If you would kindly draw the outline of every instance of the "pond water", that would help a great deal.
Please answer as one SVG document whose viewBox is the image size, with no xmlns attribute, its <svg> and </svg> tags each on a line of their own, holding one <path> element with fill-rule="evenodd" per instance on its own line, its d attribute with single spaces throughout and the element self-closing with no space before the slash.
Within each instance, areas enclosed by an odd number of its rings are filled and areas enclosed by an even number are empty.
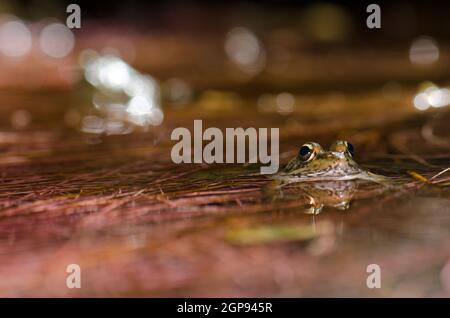
<svg viewBox="0 0 450 318">
<path fill-rule="evenodd" d="M 63 24 L 56 25 L 70 41 L 62 58 L 47 53 L 59 48 L 37 38 L 49 20 L 13 20 L 26 46 L 17 57 L 0 44 L 0 296 L 161 296 L 274 296 L 449 297 L 450 293 L 450 52 L 447 10 L 424 4 L 383 7 L 382 30 L 367 29 L 365 7 L 325 4 L 274 5 L 241 4 L 237 1 L 236 6 L 195 8 L 177 4 L 130 8 L 127 3 L 109 7 L 84 6 L 82 29 L 69 31 Z M 205 128 L 279 128 L 280 167 L 288 163 L 306 142 L 317 142 L 326 149 L 337 140 L 348 140 L 355 148 L 353 159 L 364 169 L 389 178 L 388 184 L 361 180 L 321 180 L 274 186 L 272 177 L 260 174 L 260 164 L 176 164 L 171 158 L 173 130 L 181 127 L 193 130 L 195 120 L 201 119 Z M 67 265 L 78 264 L 81 270 L 81 289 L 67 289 Z M 381 288 L 368 288 L 367 281 L 374 263 L 381 270 Z M 17 39 L 14 29 L 3 29 L 2 37 Z M 23 12 L 42 14 L 23 3 Z"/>
<path fill-rule="evenodd" d="M 268 177 L 257 173 L 258 165 L 239 165 L 174 164 L 170 159 L 170 132 L 175 127 L 192 127 L 193 120 L 205 112 L 203 102 L 195 101 L 181 109 L 165 108 L 165 122 L 156 129 L 113 136 L 89 134 L 55 125 L 46 127 L 47 120 L 39 122 L 39 110 L 29 110 L 36 122 L 25 130 L 2 132 L 0 239 L 0 293 L 7 296 L 51 295 L 110 296 L 447 296 L 450 286 L 450 205 L 449 174 L 445 172 L 433 179 L 432 177 L 449 166 L 450 154 L 446 148 L 423 135 L 430 128 L 434 139 L 448 142 L 450 113 L 444 109 L 437 112 L 416 112 L 408 102 L 399 102 L 395 110 L 389 108 L 380 96 L 378 109 L 366 107 L 370 119 L 361 108 L 373 92 L 365 94 L 345 94 L 338 98 L 320 95 L 307 96 L 311 105 L 299 103 L 289 116 L 258 110 L 256 99 L 242 100 L 237 121 L 236 110 L 206 112 L 205 126 L 228 127 L 280 127 L 280 158 L 282 165 L 292 158 L 304 142 L 312 140 L 328 146 L 337 138 L 351 141 L 356 149 L 355 160 L 365 168 L 388 177 L 396 183 L 395 188 L 365 181 L 329 181 L 294 183 L 267 194 Z M 60 101 L 70 97 L 64 94 L 49 103 L 45 96 L 24 94 L 19 98 L 23 106 L 46 103 L 50 114 L 58 118 Z M 66 266 L 72 262 L 82 267 L 82 290 L 68 290 L 65 286 Z M 382 289 L 369 289 L 366 285 L 368 264 L 378 264 L 382 271 Z M 332 115 L 317 110 L 327 97 L 338 104 Z"/>
</svg>

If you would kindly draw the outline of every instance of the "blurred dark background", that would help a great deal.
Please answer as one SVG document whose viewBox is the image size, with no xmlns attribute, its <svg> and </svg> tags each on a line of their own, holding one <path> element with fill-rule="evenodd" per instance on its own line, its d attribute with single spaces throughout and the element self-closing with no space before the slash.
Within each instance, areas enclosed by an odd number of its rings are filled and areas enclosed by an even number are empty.
<svg viewBox="0 0 450 318">
<path fill-rule="evenodd" d="M 264 28 L 295 25 L 301 23 L 303 9 L 313 7 L 322 8 L 328 4 L 338 8 L 350 17 L 356 34 L 385 39 L 412 36 L 416 34 L 432 32 L 436 36 L 444 37 L 450 35 L 450 24 L 447 19 L 450 6 L 449 1 L 286 1 L 273 1 L 268 0 L 258 1 L 196 1 L 192 0 L 146 1 L 131 0 L 127 1 L 88 1 L 84 0 L 76 1 L 65 0 L 61 1 L 52 0 L 38 1 L 23 0 L 13 1 L 6 0 L 1 2 L 0 11 L 8 11 L 32 20 L 52 16 L 64 18 L 66 5 L 73 3 L 81 5 L 83 18 L 112 20 L 116 23 L 128 23 L 155 28 L 164 28 L 214 32 L 234 22 L 244 22 L 250 25 L 258 25 Z M 366 8 L 370 3 L 375 3 L 381 6 L 382 16 L 382 25 L 381 32 L 370 32 L 365 26 Z"/>
</svg>

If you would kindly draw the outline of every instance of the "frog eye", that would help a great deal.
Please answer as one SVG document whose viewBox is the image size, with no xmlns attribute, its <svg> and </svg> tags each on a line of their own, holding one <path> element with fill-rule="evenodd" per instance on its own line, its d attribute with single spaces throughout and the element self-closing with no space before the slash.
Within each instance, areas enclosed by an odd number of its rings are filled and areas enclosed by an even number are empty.
<svg viewBox="0 0 450 318">
<path fill-rule="evenodd" d="M 308 161 L 313 159 L 314 158 L 316 153 L 315 149 L 313 145 L 309 143 L 305 144 L 300 148 L 298 155 L 304 161 Z"/>
<path fill-rule="evenodd" d="M 354 155 L 354 148 L 352 144 L 346 141 L 340 140 L 336 140 L 330 147 L 330 151 L 335 152 L 344 153 L 348 153 L 352 158 Z"/>
<path fill-rule="evenodd" d="M 353 157 L 354 155 L 354 148 L 352 144 L 348 142 L 346 142 L 347 149 L 351 156 Z"/>
</svg>

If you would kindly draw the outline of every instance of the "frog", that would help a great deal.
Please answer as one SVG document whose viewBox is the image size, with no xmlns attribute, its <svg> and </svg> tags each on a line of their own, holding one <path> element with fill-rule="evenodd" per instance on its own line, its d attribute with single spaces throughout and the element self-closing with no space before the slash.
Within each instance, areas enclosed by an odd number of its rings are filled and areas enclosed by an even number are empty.
<svg viewBox="0 0 450 318">
<path fill-rule="evenodd" d="M 300 147 L 298 154 L 285 165 L 282 170 L 271 177 L 272 181 L 263 187 L 263 191 L 271 200 L 280 199 L 296 199 L 304 202 L 312 206 L 304 212 L 310 214 L 319 214 L 325 206 L 341 210 L 347 210 L 352 199 L 357 190 L 358 186 L 361 182 L 372 182 L 383 185 L 382 193 L 393 184 L 387 177 L 373 173 L 363 168 L 354 161 L 355 148 L 349 141 L 337 140 L 330 146 L 328 150 L 324 150 L 321 145 L 315 142 L 307 142 Z M 295 187 L 286 192 L 282 191 L 282 187 L 295 182 Z"/>
<path fill-rule="evenodd" d="M 289 161 L 285 167 L 272 178 L 283 184 L 298 182 L 333 181 L 364 180 L 388 185 L 389 181 L 387 177 L 373 173 L 359 166 L 354 159 L 354 148 L 352 144 L 347 141 L 341 140 L 337 140 L 329 147 L 328 151 L 323 149 L 321 145 L 315 142 L 307 142 L 301 146 L 297 155 Z"/>
</svg>

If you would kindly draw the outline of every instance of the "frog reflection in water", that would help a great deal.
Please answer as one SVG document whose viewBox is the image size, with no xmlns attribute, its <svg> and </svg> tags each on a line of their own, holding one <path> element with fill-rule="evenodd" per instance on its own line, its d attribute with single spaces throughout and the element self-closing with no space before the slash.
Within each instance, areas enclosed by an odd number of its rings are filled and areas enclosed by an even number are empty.
<svg viewBox="0 0 450 318">
<path fill-rule="evenodd" d="M 322 210 L 323 206 L 331 206 L 340 209 L 347 209 L 350 201 L 356 191 L 358 180 L 369 181 L 385 185 L 389 185 L 389 179 L 383 176 L 372 173 L 362 168 L 353 160 L 354 150 L 353 146 L 349 142 L 338 140 L 331 145 L 327 152 L 318 143 L 312 142 L 308 142 L 301 147 L 297 156 L 292 159 L 284 168 L 284 169 L 272 177 L 274 181 L 266 187 L 273 196 L 275 188 L 281 192 L 281 187 L 293 183 L 298 183 L 296 189 L 300 190 L 300 194 L 307 197 L 310 204 L 313 206 L 312 213 L 318 213 Z"/>
</svg>

